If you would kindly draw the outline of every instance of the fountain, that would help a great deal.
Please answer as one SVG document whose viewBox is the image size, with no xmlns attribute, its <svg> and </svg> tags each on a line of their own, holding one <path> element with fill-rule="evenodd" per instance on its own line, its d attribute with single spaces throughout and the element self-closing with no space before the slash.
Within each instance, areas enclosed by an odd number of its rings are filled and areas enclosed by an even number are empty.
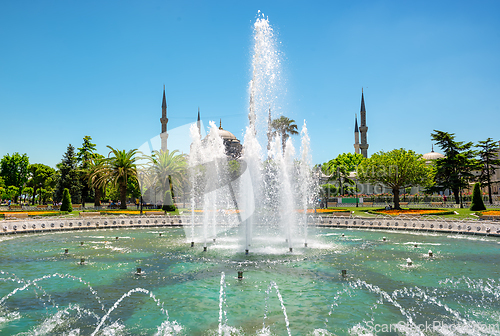
<svg viewBox="0 0 500 336">
<path fill-rule="evenodd" d="M 249 124 L 246 130 L 244 153 L 237 174 L 227 174 L 228 167 L 215 124 L 211 124 L 208 136 L 202 140 L 196 127 L 191 128 L 190 182 L 194 187 L 191 199 L 191 213 L 182 218 L 183 227 L 161 225 L 161 236 L 152 219 L 148 227 L 101 227 L 97 230 L 48 231 L 0 236 L 0 330 L 2 334 L 53 335 L 114 335 L 119 334 L 176 335 L 347 335 L 387 333 L 402 335 L 500 335 L 500 276 L 497 268 L 491 266 L 498 257 L 499 237 L 456 234 L 427 231 L 368 230 L 361 228 L 314 227 L 307 212 L 313 197 L 310 169 L 309 139 L 305 122 L 302 128 L 299 162 L 295 162 L 295 147 L 289 138 L 283 151 L 281 138 L 270 139 L 266 154 L 260 141 L 268 136 L 256 130 L 267 130 L 265 112 L 280 110 L 273 98 L 279 72 L 271 29 L 267 20 L 260 16 L 255 25 L 255 44 L 250 91 Z M 62 254 L 60 246 L 79 246 L 70 254 Z M 423 254 L 417 247 L 434 249 Z"/>
<path fill-rule="evenodd" d="M 214 122 L 210 122 L 210 130 L 206 138 L 202 140 L 198 126 L 193 124 L 190 130 L 192 143 L 189 160 L 191 187 L 191 225 L 185 227 L 187 240 L 193 247 L 197 241 L 202 244 L 205 252 L 211 239 L 215 243 L 230 230 L 241 230 L 241 240 L 237 249 L 247 255 L 251 252 L 279 246 L 281 242 L 285 242 L 288 251 L 293 252 L 295 248 L 308 246 L 308 210 L 312 205 L 314 200 L 311 173 L 310 143 L 305 120 L 301 132 L 301 149 L 299 161 L 295 157 L 295 148 L 291 139 L 284 139 L 280 133 L 272 136 L 270 123 L 273 109 L 279 111 L 276 99 L 279 89 L 280 59 L 272 29 L 265 17 L 259 17 L 254 26 L 254 54 L 252 60 L 252 79 L 249 85 L 249 124 L 244 135 L 243 156 L 235 161 L 239 168 L 236 172 L 230 171 L 225 152 L 225 147 Z M 200 226 L 195 224 L 197 219 L 194 214 L 197 208 L 204 211 Z M 267 153 L 263 153 L 262 140 L 267 140 Z M 302 210 L 302 215 L 298 214 L 297 209 Z M 262 128 L 266 133 L 259 132 Z"/>
</svg>

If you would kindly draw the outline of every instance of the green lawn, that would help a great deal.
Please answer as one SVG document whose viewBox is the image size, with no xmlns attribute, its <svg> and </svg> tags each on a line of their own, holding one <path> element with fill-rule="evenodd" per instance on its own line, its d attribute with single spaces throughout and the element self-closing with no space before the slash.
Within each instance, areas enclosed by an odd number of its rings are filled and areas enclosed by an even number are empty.
<svg viewBox="0 0 500 336">
<path fill-rule="evenodd" d="M 441 215 L 440 217 L 452 219 L 466 219 L 468 218 L 473 219 L 477 219 L 478 217 L 474 215 L 476 211 L 472 211 L 467 208 L 461 208 L 463 209 L 458 208 L 454 209 L 455 208 L 445 208 L 441 210 L 450 211 L 454 211 L 459 214 L 447 215 Z M 376 207 L 357 207 L 353 206 L 347 207 L 343 206 L 338 208 L 346 209 L 350 211 L 354 211 L 354 216 L 363 217 L 375 217 L 378 215 L 368 213 L 367 211 L 377 209 Z M 500 210 L 500 208 L 490 208 L 487 210 Z M 405 209 L 404 207 L 401 208 Z M 437 209 L 439 208 L 434 208 Z"/>
</svg>

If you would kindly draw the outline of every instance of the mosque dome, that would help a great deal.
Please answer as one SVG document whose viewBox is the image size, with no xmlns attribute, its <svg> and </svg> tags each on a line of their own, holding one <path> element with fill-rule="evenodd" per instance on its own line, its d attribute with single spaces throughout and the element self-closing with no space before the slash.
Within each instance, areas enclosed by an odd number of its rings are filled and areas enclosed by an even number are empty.
<svg viewBox="0 0 500 336">
<path fill-rule="evenodd" d="M 442 158 L 446 157 L 443 154 L 432 151 L 430 152 L 425 154 L 424 153 L 422 157 L 426 160 L 433 160 Z"/>
<path fill-rule="evenodd" d="M 433 147 L 431 151 L 432 152 L 427 153 L 422 155 L 422 159 L 423 159 L 427 162 L 425 163 L 430 163 L 435 160 L 445 158 L 445 155 L 444 155 L 440 153 L 434 152 Z"/>
<path fill-rule="evenodd" d="M 222 127 L 219 127 L 219 133 L 220 137 L 224 140 L 228 140 L 230 141 L 234 140 L 238 140 L 237 139 L 234 134 L 226 130 L 222 129 Z"/>
<path fill-rule="evenodd" d="M 242 146 L 240 142 L 241 141 L 237 139 L 235 135 L 228 131 L 223 129 L 220 120 L 220 125 L 218 130 L 219 134 L 219 135 L 222 139 L 225 146 L 226 155 L 233 158 L 238 158 L 241 156 L 242 152 Z"/>
</svg>

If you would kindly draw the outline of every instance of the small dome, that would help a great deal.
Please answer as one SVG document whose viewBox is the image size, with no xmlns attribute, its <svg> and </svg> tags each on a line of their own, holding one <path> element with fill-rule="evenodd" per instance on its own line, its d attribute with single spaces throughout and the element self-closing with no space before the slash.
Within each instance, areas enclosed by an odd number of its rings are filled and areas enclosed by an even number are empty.
<svg viewBox="0 0 500 336">
<path fill-rule="evenodd" d="M 443 154 L 435 152 L 433 150 L 430 152 L 425 154 L 421 157 L 427 161 L 434 160 L 446 157 Z"/>
</svg>

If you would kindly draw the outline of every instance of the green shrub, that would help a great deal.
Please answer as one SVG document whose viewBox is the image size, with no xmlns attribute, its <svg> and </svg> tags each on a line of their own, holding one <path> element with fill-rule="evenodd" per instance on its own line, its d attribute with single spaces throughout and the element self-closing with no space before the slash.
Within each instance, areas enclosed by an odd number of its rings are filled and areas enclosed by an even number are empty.
<svg viewBox="0 0 500 336">
<path fill-rule="evenodd" d="M 65 188 L 63 192 L 62 203 L 60 210 L 63 211 L 71 212 L 73 211 L 72 207 L 71 198 L 68 188 Z"/>
<path fill-rule="evenodd" d="M 477 211 L 486 210 L 481 194 L 480 183 L 478 182 L 479 183 L 475 183 L 472 196 L 472 200 L 470 210 L 473 211 Z"/>
<path fill-rule="evenodd" d="M 175 205 L 171 204 L 172 205 L 164 205 L 162 206 L 162 210 L 166 212 L 172 212 L 176 210 L 176 209 Z"/>
</svg>

